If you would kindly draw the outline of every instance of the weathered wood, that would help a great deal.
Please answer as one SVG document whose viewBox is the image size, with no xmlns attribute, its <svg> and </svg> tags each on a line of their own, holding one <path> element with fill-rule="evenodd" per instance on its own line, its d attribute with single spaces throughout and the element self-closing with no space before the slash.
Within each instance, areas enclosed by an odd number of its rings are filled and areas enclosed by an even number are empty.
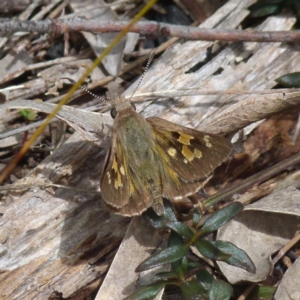
<svg viewBox="0 0 300 300">
<path fill-rule="evenodd" d="M 19 182 L 33 187 L 24 194 L 20 193 L 11 193 L 1 205 L 1 214 L 2 212 L 0 239 L 2 246 L 0 264 L 1 299 L 46 299 L 54 292 L 62 293 L 63 297 L 67 298 L 86 288 L 96 280 L 100 283 L 109 265 L 113 259 L 113 255 L 125 233 L 129 219 L 111 214 L 101 200 L 100 194 L 81 192 L 73 190 L 50 188 L 45 189 L 34 187 L 36 182 L 48 181 L 86 189 L 92 192 L 98 188 L 101 168 L 104 151 L 96 145 L 82 140 L 80 135 L 76 134 L 70 138 L 68 142 L 58 149 L 29 175 Z"/>
</svg>

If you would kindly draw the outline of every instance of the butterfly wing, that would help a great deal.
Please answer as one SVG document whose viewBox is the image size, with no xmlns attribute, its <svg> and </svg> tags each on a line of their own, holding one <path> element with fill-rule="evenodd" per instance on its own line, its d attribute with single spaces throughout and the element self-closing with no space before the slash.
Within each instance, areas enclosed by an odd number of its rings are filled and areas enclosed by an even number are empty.
<svg viewBox="0 0 300 300">
<path fill-rule="evenodd" d="M 100 182 L 101 192 L 103 198 L 111 210 L 122 215 L 127 216 L 139 215 L 151 205 L 151 199 L 135 172 L 129 166 L 127 157 L 122 145 L 119 140 L 117 133 L 113 131 L 112 134 L 111 146 L 107 155 Z"/>
<path fill-rule="evenodd" d="M 125 158 L 124 150 L 120 143 L 119 143 L 117 134 L 113 130 L 112 134 L 111 145 L 106 157 L 105 163 L 100 182 L 101 192 L 102 196 L 106 203 L 117 208 L 122 207 L 128 203 L 129 199 L 130 188 L 130 184 L 128 180 L 128 174 L 126 174 L 127 168 L 127 162 Z"/>
<path fill-rule="evenodd" d="M 178 125 L 160 118 L 153 117 L 147 119 L 155 133 L 156 145 L 159 152 L 157 156 L 162 158 L 168 167 L 162 170 L 163 182 L 164 182 L 163 193 L 166 197 L 174 197 L 192 194 L 202 187 L 209 174 L 225 160 L 230 154 L 232 150 L 232 144 L 225 138 Z"/>
<path fill-rule="evenodd" d="M 128 161 L 127 154 L 122 145 L 119 139 L 116 131 L 112 131 L 112 138 L 111 147 L 108 153 L 105 164 L 100 183 L 102 195 L 105 201 L 111 209 L 117 213 L 127 216 L 139 215 L 153 204 L 153 195 L 176 199 L 192 194 L 202 187 L 207 180 L 209 174 L 226 159 L 232 150 L 232 146 L 230 142 L 224 138 L 178 125 L 159 118 L 148 118 L 147 121 L 153 131 L 153 135 L 148 137 L 153 142 L 148 145 L 156 145 L 148 149 L 155 155 L 155 168 L 151 169 L 150 166 L 145 168 L 138 167 Z M 162 190 L 157 194 L 156 189 Z M 152 181 L 158 183 L 153 186 Z M 143 179 L 137 175 L 142 174 Z M 158 187 L 160 181 L 162 186 Z"/>
<path fill-rule="evenodd" d="M 129 217 L 137 215 L 139 215 L 147 209 L 148 209 L 151 204 L 151 200 L 149 196 L 150 195 L 145 194 L 143 190 L 141 192 L 138 190 L 136 188 L 131 196 L 130 194 L 129 203 L 121 207 L 118 207 L 112 206 L 108 204 L 109 209 L 112 211 L 123 216 L 127 216 Z"/>
</svg>

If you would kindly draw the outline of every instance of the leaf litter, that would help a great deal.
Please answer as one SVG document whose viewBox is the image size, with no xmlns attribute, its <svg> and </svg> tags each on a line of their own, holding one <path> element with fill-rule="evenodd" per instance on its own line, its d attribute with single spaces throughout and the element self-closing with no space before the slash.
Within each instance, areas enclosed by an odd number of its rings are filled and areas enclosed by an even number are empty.
<svg viewBox="0 0 300 300">
<path fill-rule="evenodd" d="M 1 209 L 5 224 L 1 237 L 2 241 L 10 240 L 7 247 L 3 241 L 2 275 L 8 278 L 3 284 L 3 297 L 12 296 L 18 294 L 28 298 L 27 290 L 17 291 L 18 276 L 10 271 L 19 269 L 22 273 L 30 274 L 29 263 L 39 266 L 56 252 L 74 263 L 63 264 L 59 257 L 54 260 L 58 267 L 55 273 L 50 263 L 44 271 L 37 274 L 38 278 L 45 281 L 48 286 L 67 297 L 88 288 L 95 290 L 94 281 L 101 282 L 107 266 L 111 262 L 117 247 L 111 249 L 110 258 L 104 261 L 104 265 L 95 267 L 100 275 L 93 275 L 83 265 L 85 259 L 80 256 L 81 249 L 90 261 L 98 248 L 106 249 L 100 239 L 113 233 L 104 225 L 107 220 L 116 225 L 114 234 L 110 239 L 114 245 L 123 237 L 126 221 L 109 213 L 104 206 L 95 206 L 94 211 L 102 210 L 105 217 L 99 221 L 99 215 L 90 213 L 87 208 L 92 206 L 93 199 L 100 202 L 100 197 L 90 198 L 79 193 L 49 190 L 40 192 L 30 190 L 21 197 L 13 193 L 5 196 L 5 205 Z M 290 143 L 296 122 L 297 108 L 287 113 L 281 111 L 298 105 L 299 98 L 297 92 L 289 94 L 255 96 L 187 96 L 175 101 L 170 108 L 165 100 L 143 102 L 137 107 L 144 110 L 145 115 L 160 115 L 174 122 L 221 134 L 232 133 L 263 118 L 268 119 L 246 137 L 246 153 L 232 159 L 226 175 L 222 170 L 207 188 L 209 194 L 217 191 L 223 186 L 243 179 L 261 169 L 298 151 L 298 143 Z M 295 71 L 299 69 L 298 51 L 293 45 L 283 48 L 275 44 L 246 43 L 226 46 L 200 69 L 188 74 L 188 69 L 200 62 L 213 42 L 184 42 L 168 50 L 149 70 L 138 92 L 179 89 L 188 86 L 195 89 L 200 84 L 205 88 L 215 90 L 241 89 L 246 90 L 269 89 L 276 85 L 274 79 L 282 75 L 283 70 Z M 46 40 L 39 46 L 33 43 L 35 36 L 22 35 L 15 37 L 14 46 L 10 49 L 6 48 L 7 54 L 2 59 L 2 89 L 7 103 L 0 106 L 2 122 L 12 128 L 25 124 L 17 112 L 8 109 L 30 109 L 48 114 L 52 109 L 53 95 L 62 94 L 66 88 L 58 81 L 67 74 L 76 81 L 84 69 L 83 57 L 89 57 L 91 42 L 74 33 L 70 40 L 83 45 L 81 51 L 76 54 L 76 45 L 69 45 L 72 55 L 64 60 L 55 58 L 50 66 L 49 61 L 41 62 L 33 61 L 32 57 L 43 58 L 52 41 Z M 278 188 L 294 169 L 265 183 L 265 193 L 271 193 L 256 203 L 249 205 L 243 213 L 219 232 L 219 237 L 233 242 L 245 250 L 255 262 L 258 271 L 255 276 L 242 271 L 230 271 L 220 263 L 220 268 L 231 283 L 243 280 L 258 282 L 264 280 L 272 270 L 270 255 L 285 245 L 296 233 L 299 222 L 296 179 L 284 184 L 292 185 Z M 33 184 L 39 176 L 46 181 L 50 177 L 53 183 L 78 184 L 97 190 L 97 169 L 86 157 L 98 158 L 105 149 L 105 142 L 98 150 L 87 141 L 99 143 L 102 130 L 101 123 L 111 123 L 109 115 L 91 112 L 79 108 L 87 105 L 92 98 L 80 91 L 71 101 L 57 116 L 81 135 L 71 139 L 25 178 L 20 180 Z M 132 253 L 141 245 L 138 237 L 128 249 L 123 242 L 117 256 L 102 287 L 112 294 L 112 285 L 117 289 L 116 295 L 123 295 L 124 289 L 130 290 L 129 282 L 135 282 L 137 276 L 129 276 L 122 287 L 117 278 L 118 270 L 126 269 L 124 263 L 130 257 L 138 259 L 131 266 L 137 265 L 149 255 L 147 249 L 142 257 L 133 257 Z M 213 27 L 222 18 L 222 27 L 235 28 L 245 17 L 246 2 L 239 6 L 230 1 L 230 5 L 224 6 L 222 11 L 216 11 L 206 22 Z M 271 17 L 259 26 L 258 30 L 290 30 L 296 20 L 291 15 L 283 18 Z M 97 90 L 97 83 L 104 79 L 104 72 L 97 71 L 91 75 L 91 86 Z M 263 195 L 257 186 L 252 189 L 250 203 Z M 26 247 L 29 254 L 22 264 L 16 264 L 22 257 L 21 247 Z M 119 69 L 121 50 L 113 59 L 115 71 Z M 50 282 L 44 278 L 47 272 L 53 273 L 54 279 Z M 40 242 L 32 233 L 40 227 Z M 3 158 L 12 156 L 15 142 L 8 147 L 12 151 L 10 155 L 6 152 Z M 75 220 L 80 223 L 72 229 L 69 220 Z M 297 271 L 295 262 L 286 275 Z M 154 249 L 161 243 L 159 239 L 149 246 Z M 286 289 L 292 286 L 287 283 L 285 275 L 282 283 Z M 125 93 L 130 96 L 134 88 L 134 84 Z M 32 218 L 24 216 L 24 211 L 32 212 Z M 221 67 L 224 71 L 216 75 L 216 69 Z M 20 246 L 14 245 L 13 240 L 20 240 Z M 96 299 L 104 299 L 108 294 L 102 294 Z M 37 98 L 43 98 L 44 102 L 31 101 Z M 77 236 L 72 233 L 78 229 L 82 230 Z M 237 57 L 243 57 L 242 63 L 237 63 Z M 269 114 L 281 113 L 271 119 Z M 22 171 L 14 174 L 20 179 Z M 38 241 L 41 251 L 35 250 Z M 63 279 L 64 272 L 71 274 Z M 234 195 L 237 200 L 244 195 Z M 75 214 L 79 208 L 84 213 Z M 20 219 L 23 214 L 24 221 L 12 221 Z M 4 266 L 7 255 L 11 257 Z M 30 284 L 27 278 L 23 285 Z M 87 220 L 91 220 L 91 225 L 87 226 Z M 279 130 L 288 126 L 285 132 Z M 30 297 L 37 297 L 38 291 Z M 93 52 L 98 46 L 92 45 Z M 29 168 L 23 163 L 23 169 Z M 61 219 L 62 215 L 66 216 L 65 220 Z M 38 18 L 45 17 L 40 13 Z M 58 231 L 62 225 L 64 230 Z"/>
</svg>

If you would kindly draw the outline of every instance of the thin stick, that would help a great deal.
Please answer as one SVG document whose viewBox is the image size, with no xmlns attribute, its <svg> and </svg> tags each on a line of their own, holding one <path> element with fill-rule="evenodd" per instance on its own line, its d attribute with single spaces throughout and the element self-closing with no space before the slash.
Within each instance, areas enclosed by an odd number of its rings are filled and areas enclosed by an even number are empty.
<svg viewBox="0 0 300 300">
<path fill-rule="evenodd" d="M 215 194 L 204 200 L 202 204 L 206 209 L 225 199 L 233 195 L 233 194 L 240 193 L 248 188 L 253 185 L 267 180 L 282 171 L 295 165 L 300 162 L 300 152 L 293 156 L 286 159 L 252 176 L 242 182 L 240 182 L 220 192 Z"/>
</svg>

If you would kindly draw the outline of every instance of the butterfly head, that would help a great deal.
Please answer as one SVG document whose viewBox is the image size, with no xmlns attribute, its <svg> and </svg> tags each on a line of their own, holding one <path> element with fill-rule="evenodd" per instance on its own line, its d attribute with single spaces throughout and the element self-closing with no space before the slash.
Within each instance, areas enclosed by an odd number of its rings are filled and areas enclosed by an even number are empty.
<svg viewBox="0 0 300 300">
<path fill-rule="evenodd" d="M 115 96 L 111 102 L 113 106 L 111 110 L 111 115 L 113 119 L 115 119 L 117 115 L 121 112 L 134 109 L 133 110 L 135 111 L 136 109 L 135 105 L 128 100 L 123 97 L 118 95 L 119 96 Z"/>
</svg>

